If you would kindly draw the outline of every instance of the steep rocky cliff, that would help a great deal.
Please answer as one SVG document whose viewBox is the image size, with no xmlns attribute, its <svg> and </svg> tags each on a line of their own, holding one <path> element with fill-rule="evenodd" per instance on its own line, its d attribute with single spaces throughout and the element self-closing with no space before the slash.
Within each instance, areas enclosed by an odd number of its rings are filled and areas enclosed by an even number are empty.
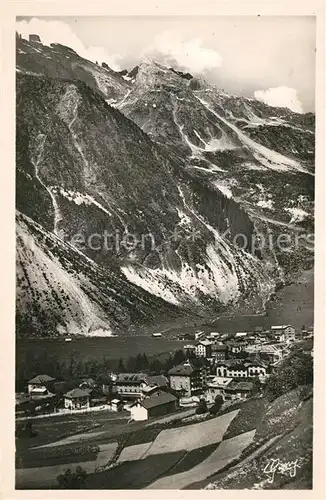
<svg viewBox="0 0 326 500">
<path fill-rule="evenodd" d="M 87 334 L 103 329 L 109 332 L 156 320 L 163 315 L 208 314 L 241 304 L 261 308 L 278 280 L 282 281 L 289 270 L 288 261 L 274 248 L 257 249 L 253 243 L 259 232 L 266 236 L 273 227 L 275 239 L 285 227 L 293 235 L 313 228 L 313 158 L 314 146 L 313 117 L 268 107 L 257 102 L 229 96 L 217 88 L 209 88 L 207 83 L 153 62 L 142 63 L 131 72 L 116 73 L 105 65 L 99 66 L 81 58 L 69 48 L 54 44 L 49 47 L 19 39 L 17 46 L 17 135 L 16 141 L 18 230 L 17 263 L 18 330 L 25 334 L 41 331 L 77 332 Z M 307 249 L 291 245 L 291 262 L 299 266 L 307 265 Z M 246 240 L 246 248 L 239 248 L 237 235 Z M 52 297 L 57 296 L 55 314 L 51 314 Z M 45 237 L 35 245 L 35 233 L 42 233 Z M 88 268 L 80 278 L 79 266 Z M 115 285 L 112 295 L 105 288 L 112 289 L 112 279 Z M 57 272 L 60 277 L 58 281 L 52 278 Z M 57 259 L 57 251 L 65 261 Z"/>
</svg>

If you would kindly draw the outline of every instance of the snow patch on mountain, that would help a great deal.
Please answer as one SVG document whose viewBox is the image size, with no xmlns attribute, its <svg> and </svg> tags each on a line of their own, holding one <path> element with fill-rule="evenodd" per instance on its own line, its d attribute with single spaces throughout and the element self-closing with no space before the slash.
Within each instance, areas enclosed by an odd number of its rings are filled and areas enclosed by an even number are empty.
<svg viewBox="0 0 326 500">
<path fill-rule="evenodd" d="M 197 165 L 189 165 L 189 168 L 197 169 L 205 172 L 208 173 L 227 172 L 226 170 L 222 169 L 216 165 L 208 162 L 208 166 L 206 167 L 201 167 Z"/>
<path fill-rule="evenodd" d="M 267 167 L 260 165 L 261 164 L 245 161 L 247 162 L 242 163 L 242 167 L 243 169 L 252 170 L 262 171 L 266 171 L 268 170 Z"/>
<path fill-rule="evenodd" d="M 177 207 L 177 212 L 180 219 L 180 225 L 186 226 L 188 227 L 192 225 L 192 221 L 190 217 L 184 212 L 178 208 Z"/>
<path fill-rule="evenodd" d="M 46 139 L 46 134 L 38 134 L 35 141 L 35 147 L 34 156 L 31 160 L 31 162 L 34 166 L 35 172 L 35 176 L 42 186 L 46 189 L 49 194 L 51 198 L 54 212 L 54 225 L 53 230 L 55 234 L 59 234 L 58 226 L 60 221 L 62 220 L 62 217 L 53 189 L 47 185 L 45 183 L 40 176 L 40 171 L 39 171 L 42 161 L 44 153 L 44 146 Z"/>
<path fill-rule="evenodd" d="M 289 158 L 279 153 L 257 143 L 248 137 L 237 127 L 213 110 L 208 103 L 196 95 L 196 98 L 215 116 L 237 134 L 240 141 L 252 151 L 254 157 L 261 163 L 268 168 L 278 171 L 298 171 L 314 175 L 302 166 L 298 161 Z"/>
<path fill-rule="evenodd" d="M 228 198 L 232 198 L 233 195 L 231 190 L 227 185 L 219 183 L 219 182 L 214 181 L 212 184 L 213 184 L 215 188 L 216 188 L 220 191 Z"/>
<path fill-rule="evenodd" d="M 196 130 L 193 131 L 203 144 L 204 146 L 203 151 L 217 151 L 232 150 L 237 148 L 237 147 L 227 136 L 224 131 L 222 131 L 222 135 L 219 139 L 212 137 L 209 142 L 205 142 L 204 140 Z"/>
<path fill-rule="evenodd" d="M 66 189 L 62 188 L 63 187 L 57 188 L 55 187 L 52 189 L 55 194 L 58 190 L 59 193 L 70 201 L 74 202 L 77 205 L 85 204 L 86 205 L 94 205 L 109 216 L 112 216 L 112 213 L 104 207 L 91 196 L 87 194 L 83 194 L 79 192 Z"/>
<path fill-rule="evenodd" d="M 177 297 L 168 287 L 167 280 L 167 276 L 162 272 L 160 273 L 159 271 L 147 268 L 138 266 L 134 268 L 130 265 L 125 266 L 121 266 L 121 270 L 128 280 L 132 283 L 172 304 L 179 306 L 180 302 Z"/>
<path fill-rule="evenodd" d="M 128 266 L 121 267 L 121 270 L 130 281 L 171 303 L 177 305 L 181 305 L 190 301 L 198 305 L 200 304 L 200 292 L 207 296 L 215 298 L 225 305 L 239 296 L 237 275 L 229 267 L 221 257 L 213 244 L 209 244 L 206 248 L 206 259 L 205 266 L 197 263 L 193 269 L 179 256 L 181 263 L 181 272 L 171 268 L 163 268 L 153 269 Z"/>
</svg>

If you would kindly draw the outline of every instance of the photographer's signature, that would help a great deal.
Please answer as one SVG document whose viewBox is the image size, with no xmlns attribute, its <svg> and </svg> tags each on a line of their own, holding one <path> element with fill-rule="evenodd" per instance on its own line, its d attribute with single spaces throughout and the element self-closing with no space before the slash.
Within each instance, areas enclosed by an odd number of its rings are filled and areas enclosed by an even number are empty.
<svg viewBox="0 0 326 500">
<path fill-rule="evenodd" d="M 277 473 L 284 475 L 288 475 L 292 478 L 296 476 L 297 469 L 302 467 L 303 458 L 299 458 L 295 460 L 288 462 L 283 462 L 279 459 L 270 459 L 263 470 L 263 471 L 268 477 L 268 482 L 271 483 L 274 481 L 275 475 Z"/>
</svg>

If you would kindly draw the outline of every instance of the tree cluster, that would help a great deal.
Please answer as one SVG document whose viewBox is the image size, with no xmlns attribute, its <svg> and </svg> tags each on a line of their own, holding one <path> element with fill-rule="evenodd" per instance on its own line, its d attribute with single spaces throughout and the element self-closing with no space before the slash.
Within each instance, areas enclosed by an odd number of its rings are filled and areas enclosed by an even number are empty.
<svg viewBox="0 0 326 500">
<path fill-rule="evenodd" d="M 71 469 L 67 469 L 64 474 L 60 474 L 57 478 L 58 483 L 60 488 L 65 489 L 81 489 L 84 487 L 87 475 L 86 471 L 82 467 L 78 466 L 75 472 L 72 472 Z"/>
<path fill-rule="evenodd" d="M 269 401 L 272 401 L 283 394 L 288 392 L 301 386 L 309 386 L 313 384 L 313 361 L 311 355 L 306 353 L 302 350 L 295 350 L 289 357 L 285 359 L 276 372 L 267 380 L 265 394 Z"/>
<path fill-rule="evenodd" d="M 45 373 L 57 379 L 66 381 L 65 390 L 78 386 L 83 379 L 91 378 L 100 385 L 109 383 L 109 376 L 110 372 L 116 372 L 120 373 L 131 372 L 142 372 L 150 374 L 167 374 L 170 368 L 183 362 L 186 360 L 186 354 L 181 350 L 177 350 L 171 355 L 166 356 L 156 355 L 149 357 L 144 353 L 140 353 L 135 356 L 131 356 L 125 360 L 121 358 L 118 360 L 110 359 L 105 357 L 97 359 L 83 359 L 77 351 L 73 351 L 68 359 L 62 360 L 56 354 L 43 350 L 36 352 L 28 352 L 19 359 L 16 360 L 16 391 L 23 391 L 26 387 L 28 380 L 37 375 Z M 200 363 L 201 361 L 194 359 L 193 363 Z"/>
</svg>

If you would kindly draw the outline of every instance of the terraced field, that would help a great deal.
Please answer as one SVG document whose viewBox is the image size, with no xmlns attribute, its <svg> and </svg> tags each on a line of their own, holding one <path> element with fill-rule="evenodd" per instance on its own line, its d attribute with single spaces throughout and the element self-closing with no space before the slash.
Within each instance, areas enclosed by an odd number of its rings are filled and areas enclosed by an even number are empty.
<svg viewBox="0 0 326 500">
<path fill-rule="evenodd" d="M 309 391 L 303 391 L 307 396 L 301 397 L 301 388 L 282 395 L 271 403 L 263 398 L 252 399 L 238 404 L 230 411 L 204 421 L 176 427 L 158 423 L 154 428 L 142 423 L 119 426 L 110 436 L 98 430 L 93 430 L 83 435 L 68 436 L 54 445 L 31 450 L 27 464 L 23 463 L 16 473 L 16 488 L 32 489 L 39 488 L 45 489 L 57 487 L 56 477 L 68 468 L 74 470 L 79 465 L 88 472 L 85 489 L 267 489 L 271 487 L 263 470 L 269 460 L 276 458 L 281 460 L 290 461 L 300 458 L 300 467 L 297 479 L 280 475 L 275 480 L 280 487 L 295 488 L 297 484 L 304 489 L 311 483 L 312 453 L 312 399 Z M 47 466 L 40 466 L 40 454 L 48 455 Z M 116 462 L 107 469 L 103 469 L 113 457 Z M 115 458 L 118 444 L 123 449 Z M 76 447 L 74 456 L 65 453 L 70 451 Z M 89 441 L 83 440 L 86 435 Z"/>
<path fill-rule="evenodd" d="M 215 451 L 209 455 L 206 459 L 188 470 L 180 473 L 166 476 L 153 482 L 149 487 L 149 489 L 182 489 L 194 482 L 202 480 L 208 477 L 214 473 L 222 469 L 229 463 L 239 457 L 244 449 L 252 443 L 255 434 L 255 430 L 239 435 L 235 437 L 222 441 Z"/>
<path fill-rule="evenodd" d="M 176 452 L 181 450 L 185 450 L 189 451 L 222 441 L 224 434 L 232 421 L 236 416 L 240 410 L 235 410 L 213 419 L 179 428 L 163 430 L 156 438 L 144 457 L 166 453 Z"/>
<path fill-rule="evenodd" d="M 103 466 L 111 459 L 117 447 L 117 443 L 111 443 L 103 445 L 99 445 L 100 452 L 94 456 L 94 460 L 83 461 L 78 463 L 69 463 L 43 467 L 16 469 L 16 490 L 21 488 L 25 489 L 44 488 L 53 488 L 57 487 L 57 476 L 64 473 L 66 469 L 70 468 L 70 469 L 74 470 L 79 466 L 86 470 L 87 473 L 91 473 L 95 472 L 96 468 Z"/>
<path fill-rule="evenodd" d="M 138 460 L 144 458 L 152 444 L 152 442 L 148 442 L 150 443 L 143 443 L 130 446 L 127 447 L 123 449 L 121 453 L 119 458 L 119 462 L 133 461 Z"/>
</svg>

